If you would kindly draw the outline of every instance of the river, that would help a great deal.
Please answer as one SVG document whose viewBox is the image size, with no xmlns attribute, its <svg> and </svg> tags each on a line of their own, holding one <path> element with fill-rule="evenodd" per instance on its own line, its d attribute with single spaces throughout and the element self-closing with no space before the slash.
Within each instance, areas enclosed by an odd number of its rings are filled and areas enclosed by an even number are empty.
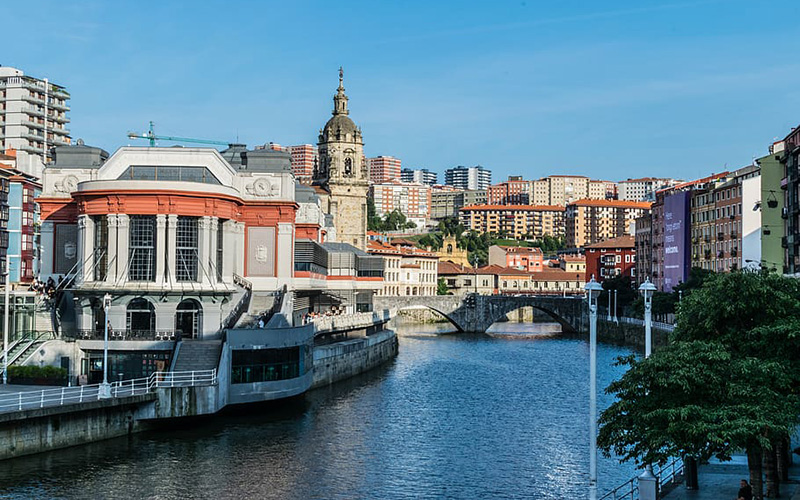
<svg viewBox="0 0 800 500">
<path fill-rule="evenodd" d="M 502 338 L 485 335 L 437 335 L 431 327 L 400 328 L 400 353 L 394 361 L 369 373 L 325 389 L 314 391 L 289 405 L 240 409 L 226 415 L 109 441 L 3 462 L 0 472 L 0 498 L 166 498 L 407 499 L 430 498 L 479 499 L 502 498 L 587 499 L 588 469 L 588 342 L 544 332 L 535 325 L 504 322 L 492 328 Z M 623 371 L 613 365 L 616 357 L 633 352 L 627 348 L 601 344 L 598 348 L 599 408 L 605 408 L 611 400 L 601 391 Z M 621 484 L 635 473 L 632 466 L 599 456 L 599 492 Z"/>
</svg>

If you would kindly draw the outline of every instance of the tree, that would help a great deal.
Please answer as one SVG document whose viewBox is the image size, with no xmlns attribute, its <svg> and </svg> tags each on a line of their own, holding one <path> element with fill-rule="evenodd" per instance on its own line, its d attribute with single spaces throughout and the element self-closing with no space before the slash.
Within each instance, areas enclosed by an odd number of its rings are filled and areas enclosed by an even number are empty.
<svg viewBox="0 0 800 500">
<path fill-rule="evenodd" d="M 671 454 L 685 453 L 703 459 L 714 456 L 724 459 L 736 448 L 746 449 L 754 493 L 760 498 L 762 487 L 762 456 L 766 456 L 768 492 L 778 494 L 777 475 L 773 455 L 778 446 L 794 429 L 800 413 L 798 394 L 800 381 L 800 282 L 769 273 L 740 271 L 732 273 L 704 275 L 701 286 L 685 296 L 678 309 L 677 326 L 670 338 L 670 344 L 643 361 L 624 360 L 632 369 L 607 389 L 620 398 L 601 417 L 601 433 L 604 450 L 614 449 L 625 458 L 645 462 L 661 462 Z M 630 432 L 625 431 L 625 426 L 632 426 Z"/>
<path fill-rule="evenodd" d="M 452 294 L 449 290 L 445 278 L 441 277 L 439 277 L 437 283 L 437 295 L 452 295 Z"/>
<path fill-rule="evenodd" d="M 617 290 L 617 306 L 621 312 L 637 299 L 637 291 L 633 289 L 633 285 L 631 281 L 630 277 L 620 275 L 605 279 L 602 284 L 603 290 L 599 298 L 599 304 L 608 304 L 608 293 L 613 290 Z"/>
</svg>

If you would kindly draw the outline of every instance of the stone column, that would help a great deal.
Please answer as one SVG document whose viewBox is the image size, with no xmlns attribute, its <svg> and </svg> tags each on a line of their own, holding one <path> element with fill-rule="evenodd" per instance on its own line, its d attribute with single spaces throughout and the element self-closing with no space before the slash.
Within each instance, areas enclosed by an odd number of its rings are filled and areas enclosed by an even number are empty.
<svg viewBox="0 0 800 500">
<path fill-rule="evenodd" d="M 129 252 L 130 220 L 128 214 L 117 214 L 117 268 L 118 272 L 117 276 L 117 280 L 123 285 L 128 281 L 128 269 L 130 257 Z"/>
<path fill-rule="evenodd" d="M 176 232 L 178 215 L 174 214 L 168 214 L 167 219 L 166 237 L 167 243 L 166 249 L 167 255 L 167 265 L 168 283 L 172 284 L 176 284 Z"/>
<path fill-rule="evenodd" d="M 40 265 L 40 278 L 45 280 L 53 274 L 54 259 L 55 253 L 54 244 L 55 246 L 54 235 L 54 223 L 47 221 L 41 222 L 40 233 L 40 255 L 39 259 Z"/>
<path fill-rule="evenodd" d="M 198 255 L 198 267 L 197 271 L 198 275 L 198 282 L 203 283 L 207 282 L 209 279 L 210 270 L 208 265 L 209 259 L 209 242 L 211 234 L 211 217 L 207 216 L 201 216 L 198 221 L 198 243 L 197 247 Z"/>
<path fill-rule="evenodd" d="M 214 286 L 217 282 L 217 276 L 218 272 L 217 265 L 217 251 L 218 233 L 221 229 L 218 218 L 216 217 L 211 217 L 210 220 L 209 239 L 208 252 L 207 267 L 212 286 Z"/>
<path fill-rule="evenodd" d="M 278 223 L 277 233 L 276 260 L 277 271 L 276 276 L 280 279 L 279 282 L 285 280 L 291 280 L 294 268 L 294 249 L 293 245 L 294 241 L 294 225 L 291 223 Z"/>
<path fill-rule="evenodd" d="M 117 269 L 119 258 L 118 256 L 117 233 L 118 235 L 117 226 L 118 219 L 117 214 L 107 214 L 107 220 L 108 234 L 107 267 L 106 282 L 110 284 L 116 283 L 117 279 Z"/>
<path fill-rule="evenodd" d="M 86 281 L 85 270 L 91 268 L 91 262 L 89 258 L 93 250 L 92 241 L 87 241 L 87 232 L 90 232 L 90 226 L 92 222 L 88 215 L 82 214 L 77 217 L 77 245 L 75 279 L 75 284 L 80 285 Z"/>
<path fill-rule="evenodd" d="M 155 282 L 158 286 L 164 283 L 165 275 L 165 267 L 167 259 L 166 250 L 167 252 L 167 236 L 166 232 L 167 226 L 167 216 L 164 214 L 158 214 L 156 217 L 156 271 Z"/>
<path fill-rule="evenodd" d="M 232 282 L 233 266 L 233 262 L 232 258 L 234 254 L 232 226 L 236 223 L 234 221 L 228 220 L 218 226 L 218 230 L 223 232 L 222 244 L 223 246 L 222 273 L 223 281 Z"/>
<path fill-rule="evenodd" d="M 244 222 L 235 222 L 233 226 L 233 251 L 230 257 L 233 263 L 232 272 L 244 277 L 244 263 L 247 259 L 245 241 L 245 234 L 246 228 Z"/>
</svg>

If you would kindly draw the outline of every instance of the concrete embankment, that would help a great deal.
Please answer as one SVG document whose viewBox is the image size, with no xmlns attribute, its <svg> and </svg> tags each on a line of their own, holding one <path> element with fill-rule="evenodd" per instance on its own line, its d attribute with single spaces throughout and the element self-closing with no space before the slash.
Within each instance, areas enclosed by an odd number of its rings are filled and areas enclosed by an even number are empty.
<svg viewBox="0 0 800 500">
<path fill-rule="evenodd" d="M 38 453 L 122 436 L 146 429 L 149 425 L 137 419 L 137 413 L 142 405 L 154 401 L 157 396 L 153 392 L 129 397 L 92 401 L 66 406 L 47 407 L 10 413 L 0 414 L 0 460 Z"/>
<path fill-rule="evenodd" d="M 384 330 L 369 336 L 348 340 L 314 348 L 314 376 L 311 388 L 322 387 L 354 376 L 376 367 L 395 357 L 398 351 L 398 338 L 393 330 Z"/>
<path fill-rule="evenodd" d="M 603 318 L 598 318 L 598 341 L 603 342 L 632 347 L 643 352 L 645 343 L 645 329 L 643 325 L 623 322 L 616 323 Z M 666 345 L 668 341 L 669 331 L 655 325 L 652 329 L 652 337 L 653 349 Z"/>
</svg>

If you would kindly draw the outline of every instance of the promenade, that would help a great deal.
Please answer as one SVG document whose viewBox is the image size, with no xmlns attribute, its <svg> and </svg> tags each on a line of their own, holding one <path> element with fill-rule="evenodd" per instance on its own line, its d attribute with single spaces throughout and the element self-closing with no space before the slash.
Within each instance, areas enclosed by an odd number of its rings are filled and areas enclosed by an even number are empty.
<svg viewBox="0 0 800 500">
<path fill-rule="evenodd" d="M 709 464 L 699 467 L 699 490 L 687 490 L 684 483 L 678 486 L 668 494 L 664 496 L 662 500 L 735 500 L 739 487 L 740 479 L 749 479 L 749 475 L 746 456 L 742 453 L 734 456 L 730 462 L 720 462 L 713 459 Z M 800 500 L 800 460 L 795 456 L 795 462 L 789 470 L 790 481 L 781 484 L 781 499 Z"/>
</svg>

